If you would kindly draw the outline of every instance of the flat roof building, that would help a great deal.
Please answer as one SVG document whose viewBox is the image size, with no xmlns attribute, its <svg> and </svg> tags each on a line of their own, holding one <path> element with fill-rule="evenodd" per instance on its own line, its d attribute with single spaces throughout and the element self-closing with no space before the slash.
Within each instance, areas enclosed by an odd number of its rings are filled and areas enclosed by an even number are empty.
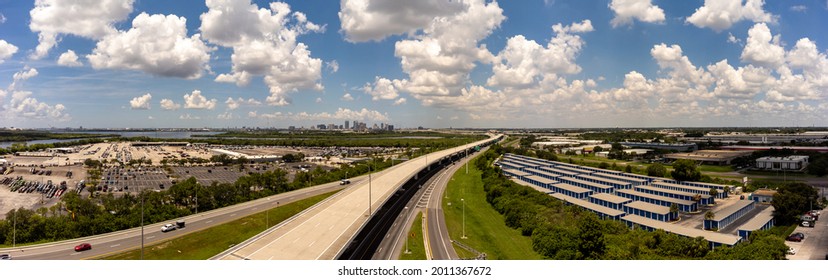
<svg viewBox="0 0 828 280">
<path fill-rule="evenodd" d="M 678 206 L 678 210 L 684 212 L 694 212 L 698 211 L 698 203 L 690 200 L 685 200 L 650 194 L 632 190 L 620 189 L 615 192 L 616 195 L 632 199 L 632 200 L 641 201 L 666 207 L 670 207 L 672 204 L 676 204 Z"/>
<path fill-rule="evenodd" d="M 738 235 L 744 239 L 748 239 L 751 233 L 758 230 L 765 230 L 769 229 L 774 226 L 774 222 L 773 215 L 774 207 L 769 206 L 756 215 L 745 224 L 738 228 Z"/>
<path fill-rule="evenodd" d="M 668 150 L 679 151 L 694 151 L 698 149 L 698 145 L 695 143 L 678 143 L 674 144 L 662 143 L 633 142 L 632 142 L 621 142 L 620 144 L 625 146 L 637 148 L 656 149 Z"/>
<path fill-rule="evenodd" d="M 597 193 L 589 196 L 588 200 L 593 203 L 606 207 L 618 210 L 623 210 L 623 205 L 632 201 L 631 199 L 618 196 L 606 193 Z"/>
<path fill-rule="evenodd" d="M 551 184 L 551 188 L 554 192 L 563 194 L 572 197 L 580 199 L 584 199 L 593 193 L 593 191 L 585 188 L 574 186 L 564 183 L 559 183 L 557 184 Z"/>
<path fill-rule="evenodd" d="M 777 192 L 778 191 L 767 189 L 759 189 L 755 191 L 754 191 L 751 196 L 751 200 L 752 200 L 758 203 L 769 203 L 773 201 L 773 197 Z"/>
<path fill-rule="evenodd" d="M 714 198 L 708 194 L 704 194 L 694 193 L 676 190 L 672 190 L 667 188 L 661 188 L 650 186 L 635 186 L 634 190 L 645 193 L 679 199 L 683 200 L 694 201 L 698 198 L 698 203 L 705 205 L 711 205 L 715 203 Z"/>
<path fill-rule="evenodd" d="M 621 218 L 629 227 L 637 226 L 649 231 L 652 231 L 656 229 L 661 229 L 667 232 L 691 238 L 701 237 L 708 241 L 711 249 L 724 245 L 727 246 L 734 246 L 743 239 L 739 236 L 708 231 L 680 226 L 675 224 L 645 218 L 633 215 L 627 215 Z"/>
<path fill-rule="evenodd" d="M 592 212 L 598 215 L 600 218 L 605 219 L 619 220 L 622 217 L 626 215 L 626 213 L 622 211 L 615 209 L 610 208 L 596 204 L 580 199 L 578 199 L 558 193 L 550 194 L 550 195 L 569 204 L 575 205 Z"/>
<path fill-rule="evenodd" d="M 785 157 L 763 157 L 756 159 L 755 166 L 757 169 L 766 170 L 773 170 L 777 171 L 782 170 L 796 171 L 800 171 L 806 168 L 809 163 L 809 156 L 789 156 Z"/>
<path fill-rule="evenodd" d="M 717 230 L 722 229 L 733 223 L 747 213 L 754 209 L 755 205 L 755 202 L 751 200 L 740 200 L 729 206 L 714 213 L 714 218 L 709 220 L 707 219 L 704 220 L 704 229 L 713 229 Z"/>
<path fill-rule="evenodd" d="M 584 188 L 589 189 L 597 193 L 612 193 L 614 189 L 612 186 L 591 182 L 584 180 L 578 179 L 578 177 L 560 177 L 559 180 L 560 182 L 569 184 L 575 186 Z"/>
<path fill-rule="evenodd" d="M 679 213 L 670 213 L 669 208 L 670 207 L 666 207 L 645 202 L 641 201 L 634 201 L 622 205 L 623 211 L 629 214 L 644 217 L 644 218 L 656 220 L 664 222 L 671 221 L 677 219 Z"/>
<path fill-rule="evenodd" d="M 668 154 L 663 157 L 676 160 L 679 159 L 689 159 L 706 164 L 723 165 L 731 164 L 731 161 L 737 158 L 750 155 L 752 151 L 742 151 L 720 150 L 698 150 L 698 151 L 686 153 L 680 153 Z"/>
</svg>

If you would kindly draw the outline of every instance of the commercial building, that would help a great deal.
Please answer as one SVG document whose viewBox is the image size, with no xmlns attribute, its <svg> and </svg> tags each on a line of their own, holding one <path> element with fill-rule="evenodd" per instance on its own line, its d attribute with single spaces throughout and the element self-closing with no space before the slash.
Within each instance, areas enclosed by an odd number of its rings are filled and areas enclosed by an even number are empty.
<svg viewBox="0 0 828 280">
<path fill-rule="evenodd" d="M 755 202 L 751 200 L 740 200 L 731 205 L 714 213 L 714 218 L 709 220 L 707 219 L 704 220 L 704 229 L 710 230 L 713 229 L 718 230 L 726 227 L 755 208 Z"/>
<path fill-rule="evenodd" d="M 678 143 L 674 144 L 662 143 L 635 142 L 634 142 L 620 142 L 621 145 L 635 148 L 656 149 L 678 151 L 683 152 L 687 152 L 694 151 L 698 149 L 698 145 L 695 143 Z"/>
<path fill-rule="evenodd" d="M 576 205 L 582 208 L 597 214 L 600 218 L 604 219 L 621 220 L 619 219 L 627 214 L 622 211 L 615 209 L 610 208 L 596 204 L 580 199 L 578 199 L 557 193 L 551 194 L 550 195 L 558 199 L 563 201 L 567 204 Z"/>
<path fill-rule="evenodd" d="M 735 159 L 741 157 L 750 155 L 753 152 L 746 151 L 718 150 L 698 150 L 698 151 L 686 153 L 680 153 L 668 154 L 663 157 L 674 160 L 683 159 L 688 159 L 703 163 L 703 164 L 720 165 L 726 165 L 731 163 Z"/>
<path fill-rule="evenodd" d="M 769 229 L 774 226 L 774 222 L 773 215 L 774 207 L 769 206 L 756 215 L 745 224 L 738 228 L 738 235 L 744 239 L 748 239 L 750 234 L 754 231 L 761 230 L 765 230 Z"/>
<path fill-rule="evenodd" d="M 765 170 L 779 171 L 783 170 L 794 171 L 800 171 L 806 168 L 809 162 L 809 156 L 789 156 L 785 157 L 763 157 L 756 159 L 755 168 Z"/>
<path fill-rule="evenodd" d="M 588 200 L 593 203 L 606 207 L 618 210 L 623 210 L 623 205 L 632 202 L 633 200 L 626 198 L 610 194 L 604 193 L 597 193 L 589 196 Z"/>
<path fill-rule="evenodd" d="M 665 222 L 674 220 L 678 218 L 678 213 L 671 213 L 668 207 L 652 204 L 640 201 L 635 201 L 624 204 L 622 207 L 624 212 L 629 214 L 643 217 L 649 219 Z"/>
<path fill-rule="evenodd" d="M 701 237 L 708 241 L 711 249 L 721 246 L 734 246 L 743 239 L 739 236 L 708 231 L 692 228 L 685 227 L 674 224 L 633 215 L 626 215 L 620 219 L 625 222 L 630 227 L 636 227 L 651 231 L 658 229 L 664 230 L 666 232 L 675 234 L 691 238 Z"/>
<path fill-rule="evenodd" d="M 770 203 L 773 201 L 773 197 L 777 192 L 778 191 L 767 189 L 761 189 L 754 191 L 751 196 L 751 200 L 752 200 L 758 203 Z"/>
<path fill-rule="evenodd" d="M 693 201 L 673 198 L 657 195 L 650 194 L 633 190 L 616 190 L 615 194 L 619 196 L 635 200 L 662 206 L 669 207 L 674 204 L 677 205 L 679 211 L 686 212 L 694 212 L 698 211 L 698 203 Z"/>
<path fill-rule="evenodd" d="M 800 146 L 748 146 L 735 145 L 731 146 L 723 146 L 719 149 L 726 150 L 731 150 L 754 151 L 781 150 L 785 149 L 795 151 L 810 151 L 824 153 L 828 152 L 828 147 L 822 147 Z"/>
</svg>

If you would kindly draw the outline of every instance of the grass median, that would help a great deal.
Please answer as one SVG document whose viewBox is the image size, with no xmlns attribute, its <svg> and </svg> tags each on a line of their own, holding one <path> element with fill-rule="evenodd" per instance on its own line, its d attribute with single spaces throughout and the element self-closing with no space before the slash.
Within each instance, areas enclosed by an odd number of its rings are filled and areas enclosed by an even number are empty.
<svg viewBox="0 0 828 280">
<path fill-rule="evenodd" d="M 219 225 L 195 232 L 173 239 L 146 245 L 144 251 L 144 259 L 151 260 L 205 260 L 218 254 L 230 247 L 246 240 L 265 230 L 268 217 L 271 226 L 279 223 L 289 218 L 334 194 L 336 192 L 330 192 L 290 203 L 269 210 L 250 215 Z M 140 259 L 141 250 L 139 249 L 131 250 L 100 258 L 108 260 L 136 260 Z"/>
<path fill-rule="evenodd" d="M 407 241 L 408 247 L 401 248 L 400 260 L 427 260 L 423 241 L 422 220 L 423 215 L 422 212 L 419 212 L 416 218 L 413 222 L 410 230 L 407 236 Z M 406 254 L 406 248 L 410 251 Z"/>
<path fill-rule="evenodd" d="M 457 242 L 464 244 L 479 252 L 487 253 L 487 259 L 508 260 L 525 260 L 544 259 L 533 250 L 530 236 L 522 236 L 520 231 L 506 226 L 504 217 L 499 213 L 487 202 L 480 171 L 471 162 L 468 166 L 468 175 L 465 167 L 461 167 L 450 180 L 443 198 L 443 208 L 445 215 L 446 225 L 451 239 L 455 241 L 455 250 L 460 258 L 475 258 L 477 255 L 458 246 Z M 465 202 L 465 234 L 467 238 L 463 240 L 463 206 Z"/>
</svg>

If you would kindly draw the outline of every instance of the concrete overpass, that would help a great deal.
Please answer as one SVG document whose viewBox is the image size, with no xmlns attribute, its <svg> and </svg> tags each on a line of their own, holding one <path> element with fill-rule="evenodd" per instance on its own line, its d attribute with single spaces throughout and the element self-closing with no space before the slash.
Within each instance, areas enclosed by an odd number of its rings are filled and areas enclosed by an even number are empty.
<svg viewBox="0 0 828 280">
<path fill-rule="evenodd" d="M 489 135 L 491 138 L 459 147 L 436 152 L 407 161 L 377 173 L 371 174 L 371 179 L 357 183 L 322 202 L 302 214 L 273 227 L 262 233 L 225 251 L 210 259 L 237 260 L 247 259 L 266 260 L 275 259 L 294 260 L 335 259 L 348 244 L 376 210 L 380 207 L 398 190 L 400 186 L 423 170 L 454 155 L 495 140 L 502 135 Z M 371 211 L 369 213 L 369 198 Z"/>
</svg>

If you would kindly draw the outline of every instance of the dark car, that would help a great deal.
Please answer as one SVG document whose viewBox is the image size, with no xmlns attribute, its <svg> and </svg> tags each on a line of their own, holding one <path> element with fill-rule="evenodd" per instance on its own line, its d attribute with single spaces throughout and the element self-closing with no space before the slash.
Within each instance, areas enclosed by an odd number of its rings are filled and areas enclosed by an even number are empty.
<svg viewBox="0 0 828 280">
<path fill-rule="evenodd" d="M 0 260 L 12 260 L 12 256 L 9 254 L 0 254 Z"/>
<path fill-rule="evenodd" d="M 792 234 L 786 238 L 787 241 L 800 242 L 804 239 L 805 235 L 802 233 L 796 233 Z"/>
<path fill-rule="evenodd" d="M 87 243 L 83 243 L 76 246 L 75 246 L 74 250 L 77 252 L 88 250 L 91 250 L 92 248 L 91 244 Z"/>
</svg>

